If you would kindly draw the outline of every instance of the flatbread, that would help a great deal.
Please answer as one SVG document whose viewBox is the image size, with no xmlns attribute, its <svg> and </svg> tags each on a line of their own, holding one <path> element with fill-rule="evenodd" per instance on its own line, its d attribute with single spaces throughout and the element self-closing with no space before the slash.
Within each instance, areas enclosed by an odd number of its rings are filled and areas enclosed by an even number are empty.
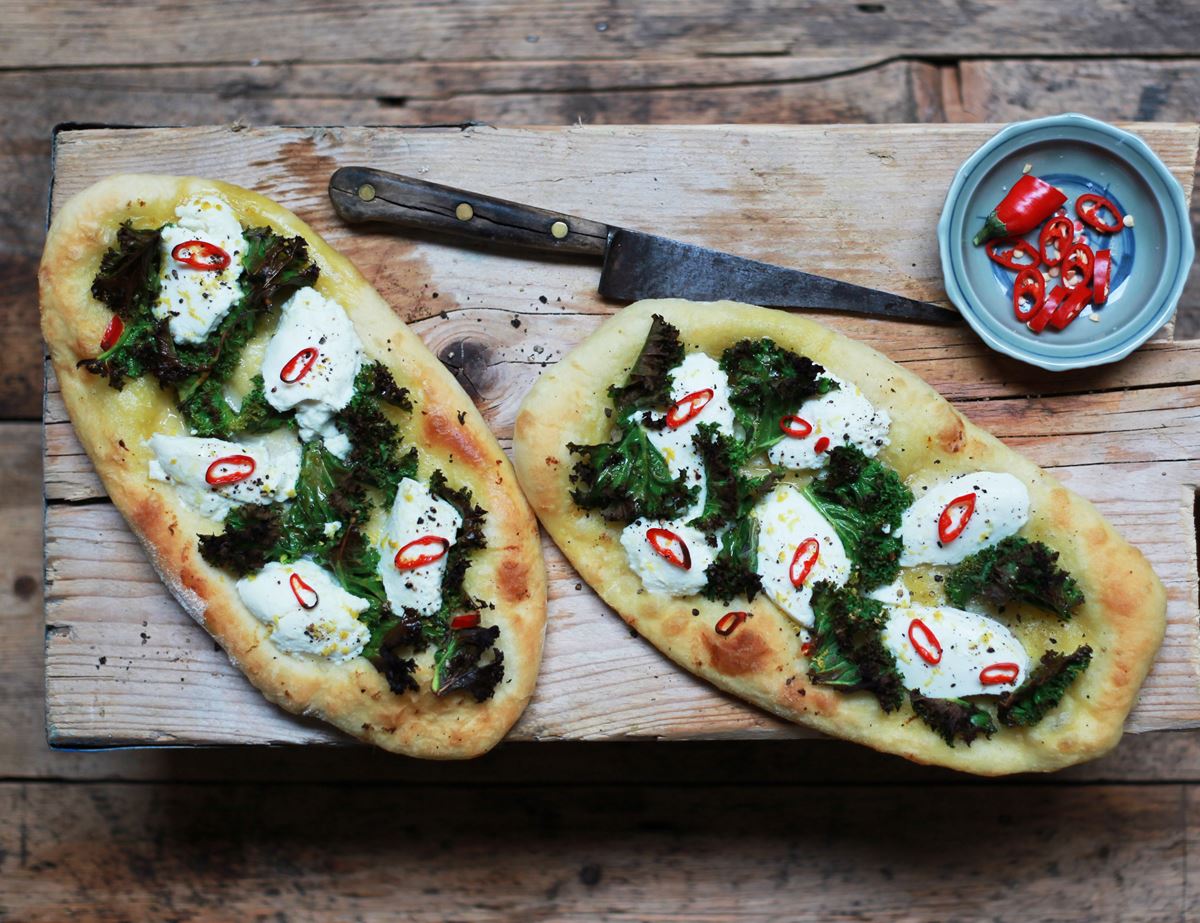
<svg viewBox="0 0 1200 923">
<path fill-rule="evenodd" d="M 540 379 L 522 404 L 516 424 L 515 465 L 522 485 L 539 518 L 580 574 L 636 631 L 681 666 L 729 692 L 789 720 L 913 760 L 990 775 L 1054 769 L 1101 755 L 1115 744 L 1165 631 L 1165 590 L 1139 551 L 1124 542 L 1089 502 L 967 420 L 922 380 L 872 349 L 795 314 L 729 302 L 704 304 L 675 300 L 637 302 L 617 314 Z M 619 539 L 622 526 L 577 508 L 570 496 L 570 475 L 576 460 L 565 445 L 607 442 L 612 422 L 605 414 L 608 386 L 623 383 L 646 338 L 654 313 L 677 327 L 686 351 L 699 349 L 716 358 L 738 339 L 768 338 L 825 366 L 828 371 L 858 385 L 868 400 L 891 415 L 890 443 L 878 456 L 908 482 L 983 470 L 1012 473 L 1029 487 L 1031 520 L 1019 533 L 1032 540 L 1042 540 L 1061 553 L 1060 564 L 1078 580 L 1087 601 L 1065 625 L 1049 614 L 1014 627 L 1035 661 L 1052 634 L 1067 653 L 1081 640 L 1094 649 L 1093 662 L 1044 721 L 1030 728 L 1002 728 L 992 737 L 950 747 L 906 706 L 888 716 L 869 692 L 844 693 L 808 681 L 795 623 L 761 593 L 747 608 L 754 614 L 727 638 L 717 635 L 713 626 L 728 610 L 744 608 L 744 599 L 727 606 L 698 596 L 675 598 L 649 593 L 629 566 Z"/>
<path fill-rule="evenodd" d="M 455 380 L 349 262 L 293 214 L 262 196 L 229 184 L 190 177 L 123 175 L 110 177 L 71 199 L 57 214 L 49 233 L 39 273 L 43 331 L 72 422 L 111 498 L 145 546 L 152 563 L 179 603 L 219 642 L 234 663 L 269 700 L 294 713 L 318 717 L 356 737 L 392 751 L 428 758 L 463 758 L 483 753 L 500 740 L 521 714 L 531 697 L 540 661 L 545 627 L 546 582 L 535 520 L 519 490 L 511 466 L 474 405 Z M 472 552 L 465 590 L 494 604 L 483 621 L 502 627 L 495 648 L 504 654 L 504 677 L 490 700 L 478 703 L 461 691 L 439 698 L 428 690 L 428 666 L 420 667 L 421 693 L 392 694 L 383 676 L 361 657 L 342 663 L 284 654 L 267 641 L 267 630 L 241 603 L 232 577 L 209 566 L 199 555 L 196 535 L 221 529 L 180 503 L 172 486 L 147 479 L 150 451 L 142 445 L 172 404 L 172 396 L 148 375 L 117 392 L 102 378 L 75 367 L 78 360 L 93 356 L 111 314 L 89 292 L 103 253 L 114 243 L 118 225 L 131 218 L 138 227 L 156 227 L 174 219 L 176 205 L 194 196 L 213 194 L 232 204 L 244 227 L 269 225 L 282 235 L 304 237 L 321 274 L 315 288 L 345 307 L 370 359 L 381 361 L 410 392 L 415 407 L 401 426 L 406 445 L 419 447 L 422 479 L 440 467 L 453 487 L 467 486 L 487 512 L 485 549 Z"/>
</svg>

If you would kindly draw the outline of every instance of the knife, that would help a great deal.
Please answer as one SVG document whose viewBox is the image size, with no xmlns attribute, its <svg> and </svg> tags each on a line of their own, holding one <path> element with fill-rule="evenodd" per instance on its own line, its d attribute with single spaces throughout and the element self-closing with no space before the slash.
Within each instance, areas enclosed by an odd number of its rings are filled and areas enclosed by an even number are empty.
<svg viewBox="0 0 1200 923">
<path fill-rule="evenodd" d="M 672 297 L 703 301 L 730 299 L 766 306 L 823 309 L 945 324 L 958 323 L 958 312 L 870 288 L 741 257 L 647 233 L 614 226 L 365 167 L 339 168 L 330 178 L 329 193 L 336 212 L 349 223 L 379 222 L 417 229 L 437 231 L 531 250 L 589 256 L 604 260 L 598 290 L 604 297 L 626 301 Z"/>
</svg>

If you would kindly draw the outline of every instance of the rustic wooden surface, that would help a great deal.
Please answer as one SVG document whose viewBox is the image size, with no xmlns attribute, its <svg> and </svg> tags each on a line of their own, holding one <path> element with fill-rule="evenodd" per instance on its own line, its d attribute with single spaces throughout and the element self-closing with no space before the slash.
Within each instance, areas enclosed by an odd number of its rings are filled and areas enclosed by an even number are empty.
<svg viewBox="0 0 1200 923">
<path fill-rule="evenodd" d="M 1200 731 L 1129 736 L 1110 757 L 1022 787 L 977 783 L 834 742 L 508 744 L 476 764 L 433 767 L 349 748 L 55 752 L 46 748 L 42 663 L 40 411 L 42 373 L 34 274 L 44 228 L 51 128 L 61 122 L 124 124 L 444 124 L 475 120 L 501 125 L 665 123 L 1000 122 L 1073 110 L 1112 120 L 1195 121 L 1200 88 L 1194 3 L 1098 0 L 1071 13 L 1077 29 L 1045 29 L 1046 6 L 1029 2 L 662 4 L 474 2 L 413 9 L 410 3 L 297 6 L 254 0 L 235 5 L 6 3 L 0 37 L 0 313 L 7 334 L 0 378 L 0 698 L 0 920 L 381 919 L 441 906 L 440 919 L 821 919 L 1176 920 L 1196 918 L 1196 795 L 1200 781 Z M 1016 396 L 1026 384 L 1021 368 L 968 359 L 956 400 L 997 381 Z M 1162 369 L 1144 360 L 1145 351 L 1084 392 L 1134 387 Z M 1179 341 L 1200 331 L 1200 286 L 1194 273 L 1175 333 Z M 1171 349 L 1175 379 L 1196 381 L 1200 342 Z M 438 805 L 465 798 L 480 807 L 477 821 L 455 807 L 447 825 L 437 826 Z M 426 839 L 452 851 L 443 865 L 423 858 Z M 213 28 L 222 17 L 251 17 L 251 29 Z M 915 843 L 906 830 L 932 816 L 929 835 Z M 878 822 L 884 803 L 905 809 L 893 823 Z M 405 819 L 381 825 L 378 799 Z M 339 796 L 363 786 L 350 815 Z M 748 807 L 746 792 L 769 791 Z"/>
<path fill-rule="evenodd" d="M 596 296 L 597 266 L 578 260 L 539 261 L 477 252 L 437 240 L 414 241 L 346 226 L 336 217 L 324 191 L 329 173 L 338 166 L 366 163 L 610 223 L 636 227 L 652 216 L 656 230 L 712 246 L 868 283 L 881 278 L 913 297 L 942 298 L 936 245 L 928 232 L 940 213 L 946 176 L 994 130 L 987 126 L 784 128 L 352 129 L 178 129 L 73 131 L 57 136 L 52 207 L 109 172 L 189 172 L 248 184 L 295 210 L 356 263 L 470 390 L 498 437 L 508 442 L 520 400 L 546 363 L 556 361 L 616 307 Z M 325 726 L 267 705 L 168 595 L 94 477 L 52 385 L 46 406 L 47 718 L 50 742 L 59 746 L 332 742 L 340 737 Z M 1176 347 L 1162 343 L 1137 387 L 1030 400 L 1065 377 L 1031 372 L 1016 389 L 991 383 L 992 358 L 969 331 L 838 317 L 834 324 L 923 372 L 974 419 L 1029 454 L 1097 504 L 1119 531 L 1144 550 L 1169 590 L 1169 634 L 1129 724 L 1132 731 L 1188 727 L 1200 723 L 1200 634 L 1195 547 L 1178 539 L 1191 530 L 1191 512 L 1180 499 L 1200 451 L 1200 387 L 1173 384 Z M 631 634 L 545 539 L 551 598 L 546 652 L 534 700 L 513 733 L 515 740 L 800 736 L 804 732 L 722 695 L 671 665 Z M 1197 126 L 1138 125 L 1189 193 L 1197 150 Z M 982 368 L 968 398 L 959 388 L 969 363 Z M 868 231 L 886 220 L 891 230 L 882 254 Z"/>
</svg>

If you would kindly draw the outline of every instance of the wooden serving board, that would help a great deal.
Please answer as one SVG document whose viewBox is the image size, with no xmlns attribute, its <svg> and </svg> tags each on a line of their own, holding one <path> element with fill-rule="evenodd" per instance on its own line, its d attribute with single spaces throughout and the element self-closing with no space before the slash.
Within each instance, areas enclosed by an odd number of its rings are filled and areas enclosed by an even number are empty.
<svg viewBox="0 0 1200 923">
<path fill-rule="evenodd" d="M 63 131 L 56 138 L 52 208 L 104 175 L 116 172 L 195 173 L 249 186 L 291 208 L 349 257 L 464 383 L 507 448 L 519 402 L 536 377 L 621 306 L 598 298 L 596 265 L 565 259 L 532 260 L 349 228 L 334 216 L 325 192 L 328 177 L 339 165 L 366 164 L 612 223 L 644 229 L 921 298 L 944 301 L 934 229 L 946 189 L 957 166 L 995 130 L 995 126 L 664 127 L 520 129 L 214 128 Z M 1173 342 L 1169 329 L 1118 366 L 1056 376 L 993 355 L 966 327 L 938 328 L 832 315 L 829 324 L 870 344 L 923 377 L 969 416 L 1094 501 L 1123 534 L 1144 550 L 1169 590 L 1167 638 L 1128 726 L 1137 731 L 1200 725 L 1200 632 L 1198 628 L 1195 487 L 1200 477 L 1200 342 Z M 76 441 L 51 373 L 47 375 L 45 417 L 47 725 L 53 746 L 328 743 L 346 740 L 322 725 L 291 716 L 267 704 L 168 595 L 105 493 Z M 721 694 L 670 664 L 602 604 L 548 540 L 544 543 L 551 593 L 547 643 L 537 694 L 512 735 L 513 740 L 813 736 Z M 1191 194 L 1197 150 L 1197 125 L 1133 124 Z"/>
</svg>

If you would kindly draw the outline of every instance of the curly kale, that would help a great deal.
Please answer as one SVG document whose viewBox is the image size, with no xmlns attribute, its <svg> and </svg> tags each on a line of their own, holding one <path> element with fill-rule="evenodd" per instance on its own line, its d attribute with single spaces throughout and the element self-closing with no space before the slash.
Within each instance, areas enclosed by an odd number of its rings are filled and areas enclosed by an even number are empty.
<svg viewBox="0 0 1200 923">
<path fill-rule="evenodd" d="M 230 440 L 242 434 L 250 435 L 263 434 L 292 424 L 292 414 L 274 409 L 266 399 L 263 376 L 259 374 L 252 379 L 250 391 L 244 396 L 239 408 L 235 411 L 226 398 L 224 386 L 211 379 L 194 390 L 187 401 L 178 405 L 192 435 Z"/>
<path fill-rule="evenodd" d="M 740 595 L 751 601 L 761 589 L 761 578 L 756 570 L 759 525 L 750 513 L 754 505 L 779 479 L 774 471 L 758 477 L 747 476 L 742 470 L 746 454 L 738 440 L 721 432 L 713 424 L 701 424 L 693 437 L 693 443 L 703 463 L 707 486 L 705 505 L 701 513 L 689 523 L 712 537 L 720 531 L 720 549 L 706 572 L 707 582 L 701 593 L 709 599 L 727 602 Z"/>
<path fill-rule="evenodd" d="M 751 456 L 767 449 L 784 437 L 779 423 L 784 417 L 793 414 L 807 398 L 834 390 L 838 387 L 833 380 L 823 376 L 824 368 L 811 360 L 783 348 L 770 339 L 741 340 L 725 350 L 719 364 L 729 377 L 731 403 L 737 421 L 745 432 L 744 442 L 747 455 Z"/>
<path fill-rule="evenodd" d="M 727 603 L 738 597 L 743 597 L 750 601 L 762 590 L 761 576 L 756 571 L 759 530 L 758 520 L 751 516 L 745 516 L 732 524 L 721 536 L 720 548 L 705 573 L 707 582 L 700 593 L 707 599 Z"/>
<path fill-rule="evenodd" d="M 253 313 L 260 313 L 280 305 L 299 289 L 314 286 L 319 276 L 319 267 L 311 260 L 305 240 L 301 236 L 282 237 L 267 226 L 244 231 L 247 248 L 243 258 L 244 272 L 242 280 L 245 293 L 244 304 Z"/>
<path fill-rule="evenodd" d="M 945 587 L 947 597 L 952 604 L 961 608 L 974 598 L 1000 605 L 1015 601 L 1029 603 L 1051 611 L 1063 619 L 1068 619 L 1074 610 L 1084 602 L 1084 596 L 1073 576 L 1057 566 L 1058 553 L 1039 541 L 1033 542 L 1017 536 L 1012 536 L 965 559 L 947 577 Z"/>
<path fill-rule="evenodd" d="M 940 699 L 928 697 L 916 690 L 911 690 L 909 694 L 910 702 L 915 713 L 952 748 L 956 740 L 961 740 L 969 746 L 981 734 L 990 737 L 997 729 L 991 714 L 985 709 L 963 699 Z"/>
<path fill-rule="evenodd" d="M 430 478 L 430 489 L 431 493 L 448 503 L 457 511 L 462 520 L 455 545 L 464 549 L 482 548 L 486 546 L 485 530 L 486 518 L 486 511 L 474 502 L 471 490 L 465 487 L 457 489 L 450 488 L 442 471 L 438 469 L 433 472 Z"/>
<path fill-rule="evenodd" d="M 1089 646 L 1084 645 L 1068 655 L 1053 651 L 1047 651 L 1036 668 L 1032 671 L 1020 687 L 1003 695 L 998 702 L 998 717 L 1003 724 L 1011 727 L 1036 725 L 1052 710 L 1057 707 L 1072 684 L 1089 666 L 1093 652 Z"/>
<path fill-rule="evenodd" d="M 860 588 L 866 590 L 888 583 L 898 575 L 903 543 L 897 534 L 903 512 L 913 502 L 913 495 L 895 472 L 878 461 L 869 458 L 854 446 L 837 446 L 830 450 L 826 467 L 818 477 L 803 489 L 804 494 L 834 527 L 852 559 Z"/>
<path fill-rule="evenodd" d="M 432 689 L 436 695 L 443 696 L 458 690 L 469 692 L 478 703 L 491 698 L 504 673 L 504 653 L 494 649 L 492 659 L 486 663 L 481 662 L 488 650 L 492 649 L 499 634 L 498 626 L 476 627 L 451 630 L 448 642 L 436 653 Z"/>
<path fill-rule="evenodd" d="M 846 691 L 866 689 L 875 695 L 886 713 L 899 709 L 903 702 L 904 686 L 893 655 L 883 642 L 881 634 L 886 620 L 884 605 L 877 600 L 859 596 L 847 587 L 838 587 L 828 581 L 820 581 L 813 587 L 812 606 L 815 618 L 809 658 L 809 675 L 814 683 L 838 687 Z"/>
<path fill-rule="evenodd" d="M 574 486 L 570 495 L 580 508 L 598 510 L 606 520 L 629 522 L 638 518 L 672 519 L 683 513 L 694 500 L 699 488 L 673 475 L 664 457 L 649 440 L 645 431 L 630 416 L 622 420 L 616 441 L 594 445 L 568 444 L 567 449 L 580 457 L 570 477 Z"/>
<path fill-rule="evenodd" d="M 403 655 L 419 652 L 428 646 L 421 628 L 421 618 L 419 613 L 412 609 L 406 608 L 399 617 L 392 618 L 386 631 L 377 626 L 372 626 L 372 639 L 362 652 L 386 679 L 391 691 L 398 694 L 408 690 L 417 691 L 419 687 L 414 675 L 417 666 L 415 659 Z"/>
<path fill-rule="evenodd" d="M 389 371 L 379 363 L 373 362 L 363 366 L 356 377 L 353 396 L 348 404 L 334 416 L 338 429 L 346 435 L 351 445 L 348 461 L 358 478 L 366 484 L 383 492 L 386 505 L 394 500 L 399 482 L 404 478 L 416 476 L 417 454 L 414 448 L 400 458 L 402 438 L 398 428 L 386 415 L 381 405 L 383 399 L 405 410 L 412 410 L 406 389 L 398 388 Z"/>
<path fill-rule="evenodd" d="M 91 288 L 93 296 L 128 324 L 148 314 L 157 296 L 159 275 L 161 264 L 161 229 L 134 229 L 129 221 L 118 228 L 116 244 L 105 253 Z"/>
<path fill-rule="evenodd" d="M 632 410 L 645 409 L 669 403 L 671 382 L 670 371 L 683 360 L 684 352 L 678 329 L 656 314 L 652 316 L 650 329 L 646 340 L 624 386 L 612 386 L 609 390 L 618 414 L 623 415 Z"/>
<path fill-rule="evenodd" d="M 272 555 L 284 532 L 284 517 L 280 505 L 263 506 L 247 504 L 233 508 L 225 519 L 225 532 L 198 536 L 199 550 L 204 560 L 214 567 L 228 571 L 240 578 L 261 569 L 273 559 Z"/>
</svg>

